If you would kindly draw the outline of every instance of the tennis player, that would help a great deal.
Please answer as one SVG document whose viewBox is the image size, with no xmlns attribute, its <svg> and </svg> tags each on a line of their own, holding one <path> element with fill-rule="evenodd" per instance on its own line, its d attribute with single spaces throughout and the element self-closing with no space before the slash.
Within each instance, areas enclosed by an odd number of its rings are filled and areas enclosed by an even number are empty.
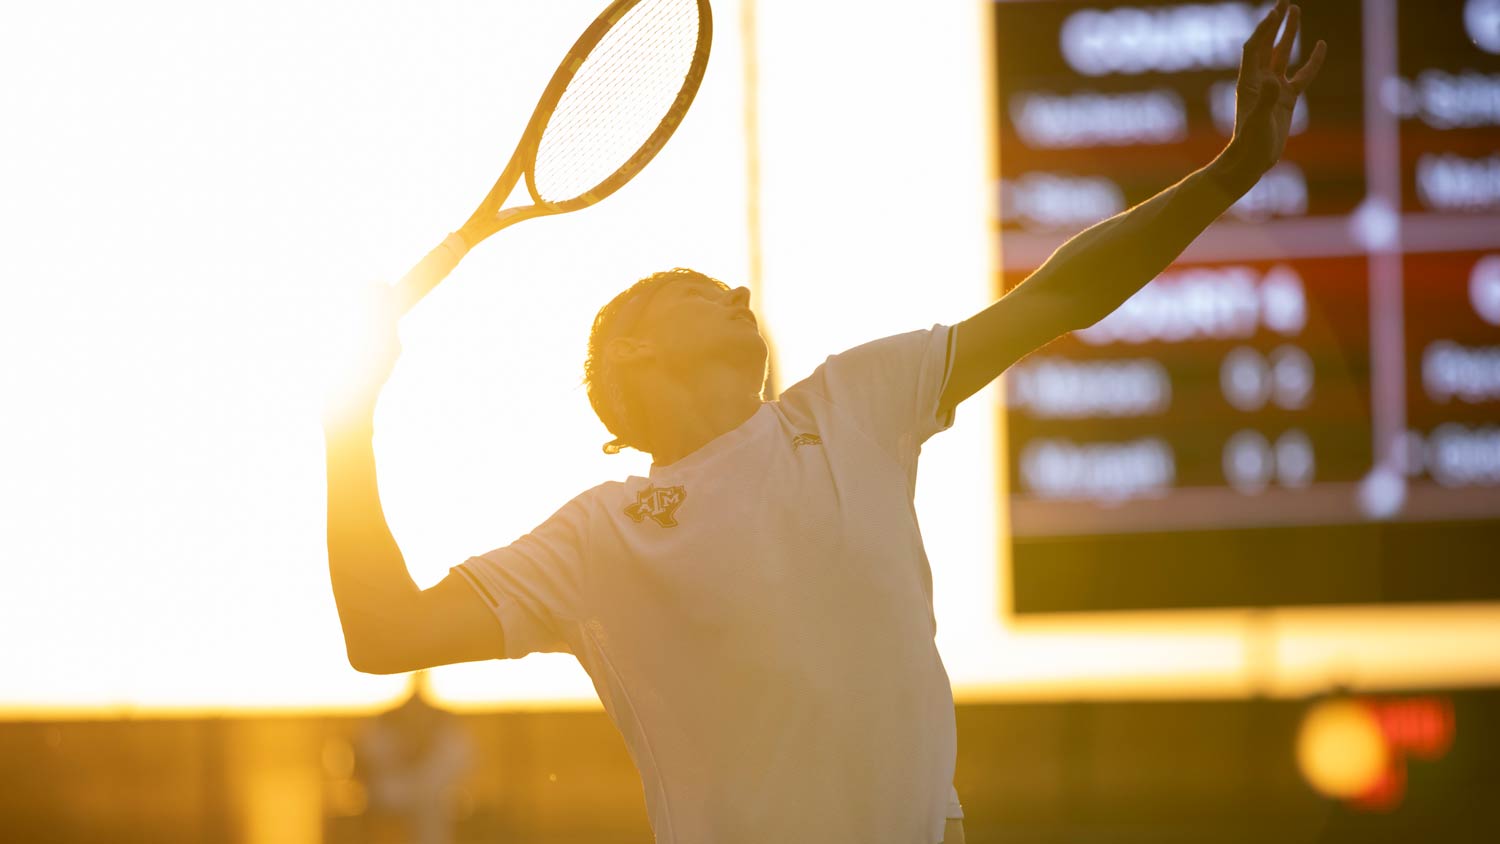
<svg viewBox="0 0 1500 844">
<path fill-rule="evenodd" d="M 953 787 L 957 737 L 950 684 L 934 642 L 931 576 L 912 502 L 919 454 L 925 440 L 954 424 L 956 406 L 1041 344 L 1103 318 L 1160 272 L 1280 157 L 1295 101 L 1317 74 L 1327 48 L 1321 41 L 1295 76 L 1285 76 L 1300 11 L 1281 1 L 1244 44 L 1234 138 L 1212 162 L 1154 198 L 1076 235 L 1017 289 L 966 321 L 879 339 L 833 356 L 774 400 L 763 398 L 767 353 L 745 291 L 686 269 L 640 280 L 608 303 L 594 321 L 585 368 L 590 402 L 615 439 L 605 450 L 633 447 L 653 455 L 649 476 L 602 483 L 570 500 L 531 533 L 464 562 L 430 590 L 416 588 L 382 514 L 371 447 L 374 401 L 398 354 L 393 316 L 385 320 L 386 350 L 353 409 L 327 415 L 329 566 L 350 662 L 360 672 L 391 673 L 459 662 L 567 651 L 582 663 L 639 769 L 655 839 L 666 844 L 877 844 L 962 844 L 962 810 Z"/>
</svg>

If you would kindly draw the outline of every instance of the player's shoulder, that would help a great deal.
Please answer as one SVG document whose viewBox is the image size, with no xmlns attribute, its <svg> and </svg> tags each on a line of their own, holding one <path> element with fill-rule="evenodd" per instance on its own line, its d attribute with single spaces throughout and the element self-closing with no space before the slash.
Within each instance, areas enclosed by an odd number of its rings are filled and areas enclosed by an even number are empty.
<svg viewBox="0 0 1500 844">
<path fill-rule="evenodd" d="M 594 509 L 617 498 L 628 489 L 629 480 L 621 480 L 611 479 L 599 483 L 582 491 L 576 495 L 565 505 L 564 509 L 573 508 L 586 511 Z"/>
<path fill-rule="evenodd" d="M 934 323 L 926 327 L 913 328 L 887 333 L 880 333 L 873 337 L 850 346 L 830 357 L 836 358 L 873 349 L 886 349 L 896 347 L 919 347 L 928 342 L 937 334 L 946 334 L 952 327 L 943 323 Z"/>
<path fill-rule="evenodd" d="M 806 377 L 786 388 L 779 397 L 786 403 L 789 399 L 793 404 L 810 396 L 822 397 L 828 390 L 830 381 L 838 381 L 850 376 L 878 377 L 899 361 L 919 361 L 938 338 L 949 344 L 954 334 L 954 327 L 940 322 L 929 327 L 882 335 L 829 354 Z"/>
<path fill-rule="evenodd" d="M 857 367 L 879 367 L 887 363 L 894 357 L 919 357 L 936 341 L 940 339 L 946 342 L 955 332 L 955 326 L 942 323 L 935 323 L 930 326 L 876 336 L 829 354 L 813 373 L 831 366 L 842 368 Z"/>
<path fill-rule="evenodd" d="M 575 518 L 587 519 L 602 516 L 609 517 L 619 512 L 623 506 L 635 501 L 655 483 L 650 477 L 630 475 L 623 479 L 612 479 L 601 482 L 577 494 L 562 509 Z"/>
<path fill-rule="evenodd" d="M 612 509 L 612 502 L 621 497 L 622 481 L 607 481 L 583 490 L 556 507 L 547 518 L 530 533 L 557 536 L 572 536 L 580 538 L 598 529 L 601 524 L 601 518 Z"/>
</svg>

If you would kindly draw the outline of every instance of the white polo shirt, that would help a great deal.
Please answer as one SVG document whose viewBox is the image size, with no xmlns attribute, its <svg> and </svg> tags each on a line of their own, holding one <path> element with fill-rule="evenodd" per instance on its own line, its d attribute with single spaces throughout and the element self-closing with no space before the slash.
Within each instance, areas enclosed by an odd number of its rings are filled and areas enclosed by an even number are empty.
<svg viewBox="0 0 1500 844">
<path fill-rule="evenodd" d="M 640 771 L 654 836 L 659 844 L 938 844 L 948 816 L 963 817 L 952 784 L 957 735 L 950 684 L 934 642 L 931 576 L 912 500 L 921 443 L 954 421 L 937 417 L 955 330 L 938 324 L 931 329 L 884 338 L 833 356 L 742 424 L 674 463 L 587 490 L 516 542 L 455 567 L 493 609 L 503 629 L 507 658 L 540 652 L 572 652 L 586 670 Z"/>
</svg>

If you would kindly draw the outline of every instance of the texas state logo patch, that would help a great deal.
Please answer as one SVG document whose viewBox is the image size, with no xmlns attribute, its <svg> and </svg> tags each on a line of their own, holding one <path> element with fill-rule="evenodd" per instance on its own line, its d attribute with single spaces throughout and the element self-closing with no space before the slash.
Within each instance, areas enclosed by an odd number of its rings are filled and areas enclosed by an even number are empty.
<svg viewBox="0 0 1500 844">
<path fill-rule="evenodd" d="M 636 502 L 625 507 L 623 512 L 636 523 L 642 523 L 648 517 L 664 528 L 674 527 L 678 524 L 674 516 L 677 509 L 686 497 L 686 491 L 682 485 L 659 488 L 649 485 L 638 493 Z"/>
</svg>

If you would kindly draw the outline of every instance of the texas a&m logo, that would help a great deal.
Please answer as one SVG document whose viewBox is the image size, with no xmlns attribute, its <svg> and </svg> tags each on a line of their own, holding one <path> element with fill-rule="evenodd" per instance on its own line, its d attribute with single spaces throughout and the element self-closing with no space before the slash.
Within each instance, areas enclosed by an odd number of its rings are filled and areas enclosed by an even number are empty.
<svg viewBox="0 0 1500 844">
<path fill-rule="evenodd" d="M 674 517 L 675 512 L 686 497 L 685 488 L 681 485 L 661 488 L 650 485 L 638 493 L 637 502 L 624 508 L 625 514 L 639 524 L 649 517 L 662 527 L 667 528 L 674 527 L 678 524 Z"/>
</svg>

